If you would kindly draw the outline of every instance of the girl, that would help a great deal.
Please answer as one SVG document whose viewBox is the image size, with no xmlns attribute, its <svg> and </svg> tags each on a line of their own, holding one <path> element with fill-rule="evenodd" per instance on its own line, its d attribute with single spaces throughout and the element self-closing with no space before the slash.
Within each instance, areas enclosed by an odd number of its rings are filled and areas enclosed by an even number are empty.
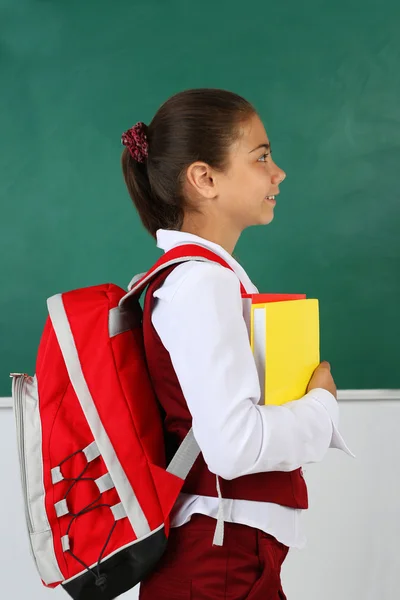
<svg viewBox="0 0 400 600">
<path fill-rule="evenodd" d="M 139 123 L 124 134 L 122 163 L 125 182 L 143 224 L 164 252 L 180 244 L 196 243 L 221 256 L 234 271 L 216 264 L 196 261 L 182 263 L 148 287 L 144 311 L 145 346 L 150 374 L 163 412 L 168 456 L 172 456 L 191 425 L 202 452 L 188 477 L 170 520 L 172 528 L 166 552 L 156 570 L 141 585 L 140 600 L 217 599 L 284 600 L 279 571 L 289 549 L 305 545 L 299 515 L 307 506 L 307 491 L 301 469 L 302 464 L 321 461 L 330 446 L 349 452 L 337 429 L 338 409 L 335 384 L 327 362 L 317 368 L 302 399 L 279 407 L 260 405 L 260 386 L 243 313 L 239 282 L 250 294 L 258 291 L 232 254 L 243 230 L 253 225 L 267 225 L 272 221 L 279 187 L 287 175 L 271 158 L 271 146 L 261 120 L 251 104 L 232 92 L 210 89 L 198 89 L 178 93 L 161 106 L 149 126 Z M 225 531 L 223 546 L 212 544 L 219 505 L 218 491 L 222 493 Z"/>
</svg>

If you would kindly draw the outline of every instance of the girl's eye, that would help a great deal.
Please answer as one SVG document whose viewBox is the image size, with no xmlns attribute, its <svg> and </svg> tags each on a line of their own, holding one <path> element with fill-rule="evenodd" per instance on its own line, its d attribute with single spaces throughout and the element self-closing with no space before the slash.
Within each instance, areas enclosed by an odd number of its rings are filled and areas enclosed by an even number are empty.
<svg viewBox="0 0 400 600">
<path fill-rule="evenodd" d="M 270 157 L 270 152 L 267 152 L 263 154 L 258 160 L 261 162 L 266 162 L 266 161 L 268 157 L 269 155 Z"/>
</svg>

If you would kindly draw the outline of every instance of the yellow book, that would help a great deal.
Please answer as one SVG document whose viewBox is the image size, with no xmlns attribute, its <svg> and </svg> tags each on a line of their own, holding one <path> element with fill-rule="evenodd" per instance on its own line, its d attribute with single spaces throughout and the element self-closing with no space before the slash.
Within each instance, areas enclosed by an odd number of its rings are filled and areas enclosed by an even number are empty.
<svg viewBox="0 0 400 600">
<path fill-rule="evenodd" d="M 280 405 L 300 398 L 305 395 L 306 389 L 313 372 L 320 362 L 319 303 L 314 299 L 303 299 L 274 302 L 268 302 L 252 305 L 250 322 L 251 344 L 260 380 L 261 389 L 265 404 Z"/>
</svg>

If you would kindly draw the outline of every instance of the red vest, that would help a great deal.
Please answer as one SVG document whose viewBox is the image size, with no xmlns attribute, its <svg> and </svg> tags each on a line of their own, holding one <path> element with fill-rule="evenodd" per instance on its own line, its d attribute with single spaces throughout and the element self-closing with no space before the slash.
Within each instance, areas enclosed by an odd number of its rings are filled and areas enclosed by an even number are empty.
<svg viewBox="0 0 400 600">
<path fill-rule="evenodd" d="M 192 426 L 192 418 L 170 359 L 169 353 L 163 345 L 151 321 L 151 317 L 154 301 L 153 293 L 160 287 L 176 265 L 166 269 L 153 279 L 146 292 L 143 317 L 143 328 L 145 349 L 149 371 L 155 392 L 163 412 L 167 455 L 169 461 Z M 247 475 L 228 481 L 220 478 L 221 490 L 223 498 L 270 502 L 293 508 L 308 508 L 307 488 L 300 468 L 291 472 L 270 472 Z M 217 497 L 216 476 L 209 471 L 201 453 L 188 476 L 182 491 L 189 494 Z"/>
</svg>

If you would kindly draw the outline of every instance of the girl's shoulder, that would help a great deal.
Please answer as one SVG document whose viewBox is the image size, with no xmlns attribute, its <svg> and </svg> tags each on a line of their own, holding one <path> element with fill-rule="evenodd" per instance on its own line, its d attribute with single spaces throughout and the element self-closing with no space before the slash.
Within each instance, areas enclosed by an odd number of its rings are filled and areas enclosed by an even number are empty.
<svg viewBox="0 0 400 600">
<path fill-rule="evenodd" d="M 154 292 L 154 297 L 168 301 L 172 300 L 178 290 L 188 291 L 191 293 L 196 293 L 200 286 L 214 292 L 223 289 L 225 285 L 230 290 L 240 287 L 240 283 L 235 273 L 229 269 L 215 262 L 187 261 L 175 267 L 165 280 L 161 287 Z"/>
</svg>

